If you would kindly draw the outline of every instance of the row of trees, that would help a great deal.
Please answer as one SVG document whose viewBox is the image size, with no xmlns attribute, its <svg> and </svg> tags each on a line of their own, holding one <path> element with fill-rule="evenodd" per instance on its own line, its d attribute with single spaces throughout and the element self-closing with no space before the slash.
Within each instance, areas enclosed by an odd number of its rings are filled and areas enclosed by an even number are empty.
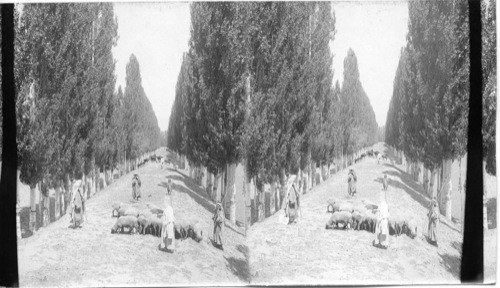
<svg viewBox="0 0 500 288">
<path fill-rule="evenodd" d="M 168 147 L 179 154 L 184 155 L 193 167 L 206 167 L 209 173 L 218 176 L 225 173 L 229 176 L 226 194 L 230 205 L 230 219 L 234 220 L 234 170 L 237 163 L 244 160 L 248 179 L 255 179 L 258 188 L 264 183 L 275 183 L 279 181 L 284 189 L 287 174 L 298 174 L 300 178 L 304 170 L 308 175 L 304 179 L 308 184 L 316 167 L 331 164 L 335 158 L 350 154 L 372 143 L 377 133 L 377 127 L 373 110 L 359 80 L 356 56 L 350 49 L 344 63 L 344 83 L 341 90 L 339 83 L 333 84 L 332 55 L 329 45 L 335 36 L 335 17 L 330 3 L 323 2 L 226 3 L 206 3 L 191 4 L 191 35 L 188 52 L 184 55 L 182 67 L 178 78 L 175 101 L 171 113 L 168 131 Z M 276 195 L 278 204 L 285 191 L 281 189 L 281 195 Z"/>
<path fill-rule="evenodd" d="M 483 98 L 483 151 L 486 162 L 486 171 L 491 174 L 496 175 L 496 113 L 497 103 L 496 99 L 497 85 L 496 63 L 497 63 L 496 51 L 497 47 L 496 42 L 496 1 L 491 0 L 487 1 L 481 1 L 482 15 L 482 58 L 483 80 L 482 94 Z"/>
<path fill-rule="evenodd" d="M 15 71 L 18 159 L 21 181 L 32 187 L 32 198 L 36 184 L 43 183 L 42 187 L 52 187 L 56 189 L 56 201 L 59 201 L 59 193 L 63 186 L 68 192 L 71 180 L 89 177 L 96 186 L 99 170 L 113 169 L 120 163 L 136 159 L 141 155 L 159 147 L 161 136 L 153 109 L 142 88 L 138 60 L 132 55 L 126 71 L 126 86 L 123 94 L 121 87 L 115 93 L 115 61 L 111 52 L 117 41 L 117 21 L 114 15 L 112 3 L 72 3 L 68 4 L 25 4 L 17 7 L 15 18 Z"/>
<path fill-rule="evenodd" d="M 424 178 L 428 179 L 427 170 L 431 172 L 430 191 L 441 203 L 442 212 L 451 219 L 451 161 L 462 158 L 466 152 L 469 90 L 469 47 L 468 2 L 458 1 L 410 1 L 407 43 L 402 50 L 394 82 L 394 89 L 387 117 L 385 138 L 388 144 L 403 152 L 409 163 L 423 163 L 425 169 Z M 496 102 L 496 80 L 487 80 L 483 95 L 486 99 L 484 128 L 485 144 L 485 156 L 487 160 L 487 172 L 495 173 L 494 159 L 495 155 L 494 145 Z M 496 44 L 490 39 L 495 36 L 494 17 L 494 0 L 483 8 L 486 12 L 485 31 L 486 57 L 483 57 L 486 77 L 496 77 L 494 48 Z M 441 182 L 436 192 L 433 188 L 438 170 Z"/>
</svg>

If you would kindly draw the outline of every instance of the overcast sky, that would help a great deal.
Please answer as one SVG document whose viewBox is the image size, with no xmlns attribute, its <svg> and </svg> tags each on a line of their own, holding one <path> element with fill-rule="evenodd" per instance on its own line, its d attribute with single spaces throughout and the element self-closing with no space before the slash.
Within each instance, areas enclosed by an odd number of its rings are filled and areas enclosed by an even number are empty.
<svg viewBox="0 0 500 288">
<path fill-rule="evenodd" d="M 125 68 L 131 54 L 135 53 L 140 65 L 143 86 L 156 114 L 161 131 L 167 129 L 171 109 L 175 96 L 175 87 L 182 60 L 183 53 L 187 51 L 190 29 L 189 3 L 185 2 L 169 2 L 167 3 L 114 3 L 119 26 L 118 30 L 119 38 L 118 43 L 114 50 L 116 61 L 117 86 L 125 87 Z M 406 1 L 371 1 L 338 1 L 333 4 L 336 16 L 336 36 L 331 48 L 334 55 L 334 81 L 338 79 L 341 85 L 343 76 L 343 60 L 347 53 L 350 46 L 357 55 L 361 82 L 374 109 L 378 126 L 384 125 L 392 92 L 393 82 L 399 58 L 401 47 L 405 45 L 408 14 Z"/>
</svg>

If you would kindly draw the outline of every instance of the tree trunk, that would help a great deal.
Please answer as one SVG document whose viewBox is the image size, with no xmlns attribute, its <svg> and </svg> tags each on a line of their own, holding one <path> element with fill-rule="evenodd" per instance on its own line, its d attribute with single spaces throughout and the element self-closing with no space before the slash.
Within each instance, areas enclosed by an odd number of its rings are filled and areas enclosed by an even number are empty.
<svg viewBox="0 0 500 288">
<path fill-rule="evenodd" d="M 287 197 L 286 196 L 287 182 L 285 169 L 283 167 L 280 171 L 280 175 L 279 180 L 280 182 L 279 197 L 280 195 L 279 200 L 277 208 L 279 210 L 283 207 L 284 201 Z"/>
<path fill-rule="evenodd" d="M 111 176 L 110 180 L 110 184 L 112 184 L 114 181 L 114 170 L 115 170 L 113 166 L 110 170 L 111 175 L 109 176 Z"/>
<path fill-rule="evenodd" d="M 277 210 L 278 204 L 278 195 L 277 182 L 275 178 L 274 178 L 271 184 L 270 192 L 271 194 L 272 200 L 271 210 L 270 212 L 272 216 L 278 209 Z"/>
<path fill-rule="evenodd" d="M 213 192 L 213 198 L 215 202 L 219 202 L 221 198 L 220 195 L 221 194 L 220 191 L 222 186 L 220 182 L 221 177 L 221 173 L 219 173 L 214 175 Z"/>
<path fill-rule="evenodd" d="M 236 224 L 236 203 L 235 199 L 236 189 L 235 177 L 236 167 L 236 163 L 232 163 L 228 165 L 227 166 L 227 176 L 226 197 L 227 209 L 229 212 L 229 220 L 232 224 Z"/>
<path fill-rule="evenodd" d="M 47 216 L 48 218 L 47 206 L 49 205 L 47 205 L 49 197 L 48 196 L 49 192 L 47 187 L 47 196 L 43 195 L 42 191 L 43 190 L 39 189 L 40 196 L 40 200 L 39 204 L 41 217 L 42 226 L 44 227 L 48 225 L 48 221 Z"/>
<path fill-rule="evenodd" d="M 103 169 L 104 176 L 103 183 L 103 188 L 102 186 L 101 190 L 107 187 L 108 186 L 109 176 L 109 170 L 106 169 L 106 166 L 104 166 Z"/>
<path fill-rule="evenodd" d="M 18 240 L 22 238 L 20 219 L 20 214 L 21 208 L 19 202 L 20 201 L 17 201 L 16 206 L 16 230 L 17 238 Z"/>
<path fill-rule="evenodd" d="M 299 193 L 301 193 L 302 189 L 303 182 L 302 175 L 302 170 L 299 168 L 297 176 L 297 184 L 298 182 L 297 188 Z"/>
<path fill-rule="evenodd" d="M 431 198 L 435 198 L 437 193 L 437 187 L 436 183 L 437 173 L 437 169 L 433 169 L 435 170 L 431 170 L 431 175 L 429 191 L 429 195 Z"/>
<path fill-rule="evenodd" d="M 321 183 L 322 179 L 322 167 L 321 163 L 315 163 L 313 162 L 315 167 L 314 172 L 315 184 L 318 185 Z M 318 178 L 318 175 L 317 170 L 316 166 L 317 168 L 319 165 L 320 170 L 320 174 Z"/>
<path fill-rule="evenodd" d="M 30 188 L 30 228 L 31 232 L 35 233 L 36 217 L 37 216 L 36 209 L 36 185 L 31 185 Z"/>
<path fill-rule="evenodd" d="M 423 182 L 422 187 L 423 185 L 424 192 L 428 197 L 429 193 L 429 170 L 424 167 L 423 169 L 424 171 L 423 178 Z"/>
<path fill-rule="evenodd" d="M 310 191 L 312 188 L 314 184 L 313 183 L 313 179 L 312 174 L 313 176 L 312 169 L 312 165 L 310 164 L 308 164 L 307 179 L 307 189 L 305 191 L 306 193 Z"/>
<path fill-rule="evenodd" d="M 211 179 L 211 172 L 210 174 L 207 170 L 206 184 L 205 188 L 209 199 L 212 200 L 213 200 L 211 194 L 212 196 L 212 192 Z"/>
<path fill-rule="evenodd" d="M 56 220 L 60 218 L 61 214 L 61 207 L 60 202 L 61 204 L 60 197 L 61 186 L 59 182 L 59 180 L 55 188 L 55 218 Z"/>
<path fill-rule="evenodd" d="M 311 187 L 308 192 L 314 187 L 317 185 L 316 173 L 316 165 L 314 161 L 313 161 L 310 156 L 311 161 L 310 159 L 311 175 L 311 179 L 310 184 L 311 182 Z"/>
<path fill-rule="evenodd" d="M 460 216 L 461 230 L 463 233 L 464 225 L 464 207 L 463 209 L 464 204 L 464 200 L 463 193 L 462 193 L 464 189 L 461 179 L 462 172 L 461 167 L 461 162 L 462 158 L 459 158 L 459 181 L 458 183 L 459 187 L 458 187 L 460 195 L 461 207 L 460 205 L 461 210 L 460 211 Z"/>
<path fill-rule="evenodd" d="M 483 188 L 483 225 L 484 231 L 488 230 L 487 212 L 487 196 Z"/>
<path fill-rule="evenodd" d="M 68 172 L 65 174 L 64 183 L 64 204 L 63 213 L 66 214 L 68 209 L 70 198 L 71 180 Z"/>
<path fill-rule="evenodd" d="M 244 175 L 243 194 L 245 201 L 245 235 L 247 235 L 251 222 L 251 203 L 252 185 L 251 180 L 248 176 L 247 169 L 247 164 L 245 159 L 243 162 Z"/>
<path fill-rule="evenodd" d="M 452 186 L 451 171 L 453 159 L 445 159 L 443 162 L 443 170 L 442 193 L 440 201 L 441 201 L 441 205 L 442 213 L 448 220 L 452 221 L 452 215 L 451 210 L 452 208 L 451 204 L 452 204 L 451 200 Z"/>
</svg>

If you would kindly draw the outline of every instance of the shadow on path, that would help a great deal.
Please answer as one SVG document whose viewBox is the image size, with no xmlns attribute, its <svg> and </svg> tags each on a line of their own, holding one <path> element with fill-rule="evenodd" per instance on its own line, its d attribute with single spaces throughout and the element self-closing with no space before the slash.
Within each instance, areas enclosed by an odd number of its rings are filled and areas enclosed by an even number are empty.
<svg viewBox="0 0 500 288">
<path fill-rule="evenodd" d="M 171 175 L 166 177 L 167 179 L 176 180 L 184 183 L 185 187 L 176 183 L 172 183 L 172 188 L 177 191 L 188 194 L 192 198 L 200 205 L 204 208 L 211 213 L 214 211 L 215 207 L 214 203 L 210 201 L 203 196 L 204 192 L 201 188 L 196 185 L 190 178 L 182 175 Z M 159 186 L 167 188 L 167 182 L 160 182 Z"/>
<path fill-rule="evenodd" d="M 440 260 L 441 265 L 449 272 L 453 275 L 458 278 L 460 278 L 461 257 L 457 256 L 453 256 L 449 254 L 445 253 L 442 254 L 438 253 L 441 259 Z"/>
<path fill-rule="evenodd" d="M 385 164 L 397 170 L 395 171 L 387 170 L 382 172 L 385 174 L 397 177 L 400 181 L 388 178 L 388 185 L 394 187 L 402 189 L 416 201 L 422 205 L 426 210 L 429 206 L 431 201 L 429 197 L 425 196 L 421 186 L 412 179 L 411 176 L 406 173 L 402 170 L 395 166 L 389 165 Z M 457 232 L 462 233 L 458 228 L 451 224 L 445 219 L 442 217 L 440 223 L 445 225 L 451 229 Z M 373 181 L 382 183 L 383 177 L 379 177 Z"/>
<path fill-rule="evenodd" d="M 243 245 L 239 245 L 236 247 L 238 251 L 244 254 L 245 258 L 243 259 L 239 259 L 232 257 L 224 257 L 227 262 L 226 266 L 227 264 L 228 269 L 242 281 L 247 282 L 245 283 L 250 283 L 250 276 L 249 263 L 248 259 L 249 251 L 248 247 L 247 247 Z"/>
<path fill-rule="evenodd" d="M 215 208 L 215 203 L 207 198 L 206 193 L 203 189 L 196 184 L 191 178 L 177 171 L 172 169 L 171 171 L 177 172 L 179 175 L 174 175 L 166 176 L 167 179 L 175 180 L 183 183 L 186 187 L 172 182 L 173 190 L 188 194 L 192 198 L 200 205 L 205 208 L 208 212 L 213 213 Z M 245 237 L 245 233 L 235 227 L 230 223 L 226 222 L 225 227 Z M 157 185 L 166 188 L 167 186 L 167 182 L 162 182 Z"/>
<path fill-rule="evenodd" d="M 462 252 L 462 243 L 456 241 L 452 241 L 451 243 L 451 247 L 455 249 L 461 254 Z"/>
<path fill-rule="evenodd" d="M 403 190 L 410 195 L 413 199 L 419 203 L 424 207 L 427 208 L 430 203 L 429 199 L 418 192 L 419 187 L 417 183 L 410 179 L 405 179 L 406 174 L 405 176 L 402 172 L 394 171 L 387 170 L 382 173 L 393 176 L 398 177 L 401 181 L 396 180 L 389 178 L 387 179 L 389 187 L 399 188 Z M 374 181 L 382 184 L 383 177 L 378 177 Z"/>
</svg>

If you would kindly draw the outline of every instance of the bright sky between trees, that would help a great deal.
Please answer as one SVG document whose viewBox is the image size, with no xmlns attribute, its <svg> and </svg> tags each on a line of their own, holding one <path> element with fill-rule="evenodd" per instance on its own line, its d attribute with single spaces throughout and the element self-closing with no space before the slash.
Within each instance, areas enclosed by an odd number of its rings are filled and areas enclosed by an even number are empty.
<svg viewBox="0 0 500 288">
<path fill-rule="evenodd" d="M 113 51 L 116 61 L 117 88 L 120 84 L 125 89 L 125 68 L 131 54 L 135 54 L 140 64 L 143 86 L 157 116 L 160 129 L 166 132 L 172 106 L 175 98 L 175 88 L 182 61 L 182 54 L 188 50 L 188 42 L 190 34 L 190 15 L 188 2 L 157 2 L 155 3 L 114 3 L 119 26 L 118 31 L 119 37 L 117 45 Z M 350 47 L 354 50 L 358 60 L 360 79 L 373 107 L 378 125 L 385 125 L 386 116 L 392 94 L 394 78 L 401 50 L 404 45 L 407 31 L 408 9 L 406 1 L 334 1 L 333 7 L 335 11 L 337 33 L 331 48 L 334 55 L 334 82 L 338 79 L 341 86 L 343 77 L 343 61 Z"/>
</svg>

